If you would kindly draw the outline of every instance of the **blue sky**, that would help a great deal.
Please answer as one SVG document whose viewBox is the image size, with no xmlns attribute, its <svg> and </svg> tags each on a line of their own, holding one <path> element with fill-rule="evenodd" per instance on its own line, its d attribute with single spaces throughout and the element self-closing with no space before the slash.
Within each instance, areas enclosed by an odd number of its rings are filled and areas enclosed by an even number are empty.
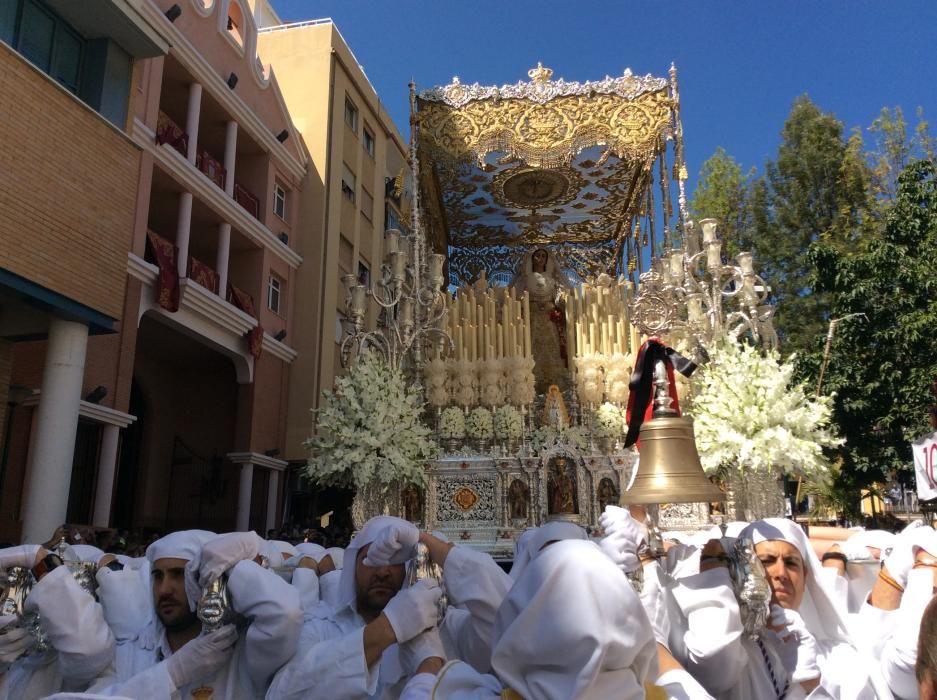
<svg viewBox="0 0 937 700">
<path fill-rule="evenodd" d="M 911 121 L 918 106 L 936 123 L 931 132 L 937 133 L 937 1 L 796 0 L 709 2 L 704 0 L 567 2 L 518 0 L 490 1 L 405 0 L 392 3 L 369 0 L 272 0 L 284 22 L 330 16 L 338 26 L 406 139 L 407 135 L 408 83 L 412 77 L 420 89 L 449 82 L 454 74 L 464 82 L 503 84 L 527 79 L 526 71 L 540 61 L 554 70 L 554 77 L 583 81 L 621 73 L 628 66 L 637 74 L 665 75 L 672 61 L 679 71 L 688 167 L 692 179 L 704 161 L 720 144 L 745 166 L 759 166 L 776 154 L 780 130 L 795 97 L 806 92 L 820 107 L 837 115 L 848 126 L 867 127 L 884 106 L 901 105 Z"/>
</svg>

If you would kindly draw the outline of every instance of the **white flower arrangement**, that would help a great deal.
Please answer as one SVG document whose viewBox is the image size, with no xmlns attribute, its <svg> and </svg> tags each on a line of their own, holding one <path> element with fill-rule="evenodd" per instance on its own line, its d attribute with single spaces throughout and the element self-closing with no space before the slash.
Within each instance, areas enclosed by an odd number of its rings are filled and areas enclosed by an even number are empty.
<svg viewBox="0 0 937 700">
<path fill-rule="evenodd" d="M 593 413 L 594 420 L 593 425 L 595 433 L 600 437 L 613 438 L 620 436 L 623 432 L 624 418 L 620 409 L 611 403 L 605 402 Z"/>
<path fill-rule="evenodd" d="M 439 432 L 441 438 L 446 439 L 461 439 L 465 437 L 466 427 L 465 417 L 462 409 L 452 406 L 443 410 L 440 417 Z"/>
<path fill-rule="evenodd" d="M 466 421 L 466 431 L 469 437 L 480 440 L 484 440 L 492 438 L 493 434 L 493 421 L 491 411 L 484 407 L 476 407 L 470 413 Z"/>
<path fill-rule="evenodd" d="M 694 397 L 689 413 L 693 417 L 697 445 L 704 469 L 710 473 L 726 465 L 742 470 L 763 471 L 779 468 L 786 472 L 822 477 L 831 467 L 822 450 L 843 443 L 830 426 L 832 397 L 812 398 L 802 384 L 793 384 L 793 361 L 782 362 L 775 351 L 762 355 L 760 350 L 729 337 L 710 350 L 711 360 L 694 379 Z"/>
<path fill-rule="evenodd" d="M 304 443 L 309 455 L 305 473 L 316 483 L 348 487 L 374 484 L 383 489 L 394 483 L 411 483 L 422 485 L 426 483 L 425 465 L 438 457 L 438 448 L 431 438 L 431 431 L 421 420 L 423 406 L 417 389 L 406 384 L 400 371 L 390 367 L 375 353 L 365 353 L 346 374 L 337 378 L 333 389 L 323 392 L 323 406 L 315 411 L 315 434 Z"/>
<path fill-rule="evenodd" d="M 586 450 L 589 445 L 588 437 L 581 427 L 573 426 L 564 429 L 558 430 L 550 426 L 541 426 L 533 431 L 530 436 L 531 454 L 536 455 L 554 446 L 565 446 L 581 451 Z"/>
<path fill-rule="evenodd" d="M 521 414 L 515 407 L 508 405 L 503 405 L 494 410 L 493 423 L 494 432 L 500 439 L 517 439 L 521 437 L 523 430 L 523 420 Z"/>
</svg>

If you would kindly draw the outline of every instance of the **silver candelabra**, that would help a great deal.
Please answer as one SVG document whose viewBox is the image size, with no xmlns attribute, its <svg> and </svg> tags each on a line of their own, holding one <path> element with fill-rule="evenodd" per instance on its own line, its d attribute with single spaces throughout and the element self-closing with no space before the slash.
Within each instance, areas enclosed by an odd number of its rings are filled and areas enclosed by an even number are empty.
<svg viewBox="0 0 937 700">
<path fill-rule="evenodd" d="M 735 265 L 722 263 L 722 242 L 717 235 L 717 220 L 704 218 L 700 222 L 702 241 L 692 222 L 687 223 L 684 249 L 667 251 L 652 261 L 651 268 L 641 275 L 638 293 L 630 305 L 633 323 L 648 336 L 668 336 L 675 346 L 683 339 L 688 350 L 703 356 L 717 338 L 727 334 L 735 335 L 750 334 L 755 342 L 769 348 L 776 348 L 778 340 L 772 321 L 774 307 L 766 303 L 771 290 L 755 272 L 752 254 L 744 251 L 737 256 Z"/>
</svg>

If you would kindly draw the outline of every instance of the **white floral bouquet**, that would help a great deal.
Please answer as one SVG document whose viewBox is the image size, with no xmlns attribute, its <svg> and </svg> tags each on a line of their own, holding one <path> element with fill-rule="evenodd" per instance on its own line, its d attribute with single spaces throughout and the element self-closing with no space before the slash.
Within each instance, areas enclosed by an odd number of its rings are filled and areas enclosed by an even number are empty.
<svg viewBox="0 0 937 700">
<path fill-rule="evenodd" d="M 711 360 L 694 378 L 694 396 L 689 412 L 694 420 L 695 437 L 703 466 L 709 473 L 726 465 L 741 470 L 764 471 L 778 468 L 786 472 L 821 477 L 828 472 L 830 466 L 822 448 L 843 444 L 830 425 L 832 397 L 813 398 L 803 385 L 793 383 L 794 366 L 792 361 L 782 362 L 775 350 L 764 354 L 758 349 L 727 336 L 710 351 Z"/>
<path fill-rule="evenodd" d="M 503 405 L 494 410 L 493 423 L 494 432 L 500 439 L 517 439 L 521 437 L 523 430 L 523 420 L 521 414 L 515 407 L 508 405 Z"/>
<path fill-rule="evenodd" d="M 491 439 L 493 435 L 493 421 L 491 411 L 484 407 L 476 407 L 470 413 L 466 421 L 466 431 L 469 437 L 479 440 L 484 440 Z"/>
<path fill-rule="evenodd" d="M 439 432 L 440 437 L 444 439 L 460 439 L 464 438 L 466 430 L 466 424 L 464 414 L 461 408 L 452 406 L 443 410 L 440 417 Z"/>
<path fill-rule="evenodd" d="M 425 465 L 438 457 L 438 450 L 429 427 L 421 421 L 423 407 L 418 390 L 414 386 L 406 384 L 400 371 L 389 367 L 376 353 L 364 353 L 347 373 L 337 378 L 333 389 L 323 392 L 323 405 L 315 412 L 315 434 L 304 443 L 309 455 L 305 471 L 313 482 L 328 486 L 360 486 L 375 484 L 382 490 L 395 483 L 411 483 L 422 485 L 426 483 Z"/>
<path fill-rule="evenodd" d="M 617 437 L 623 433 L 624 419 L 621 410 L 613 404 L 606 402 L 593 412 L 593 423 L 594 431 L 599 437 L 610 438 Z"/>
</svg>

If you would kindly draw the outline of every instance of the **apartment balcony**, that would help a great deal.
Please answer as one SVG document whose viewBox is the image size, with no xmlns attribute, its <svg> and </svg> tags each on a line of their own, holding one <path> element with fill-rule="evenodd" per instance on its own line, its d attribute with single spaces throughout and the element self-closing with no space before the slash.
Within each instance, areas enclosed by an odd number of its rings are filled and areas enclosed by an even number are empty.
<svg viewBox="0 0 937 700">
<path fill-rule="evenodd" d="M 186 157 L 188 145 L 188 134 L 180 127 L 165 113 L 161 111 L 159 113 L 155 138 L 157 144 L 166 144 L 178 151 L 183 157 Z"/>
<path fill-rule="evenodd" d="M 222 297 L 218 292 L 218 274 L 211 267 L 191 256 L 187 259 L 188 276 L 179 280 L 175 272 L 174 246 L 163 238 L 160 255 L 155 256 L 157 262 L 150 262 L 132 253 L 128 254 L 127 273 L 142 283 L 137 324 L 147 312 L 167 325 L 230 358 L 234 364 L 239 383 L 252 383 L 256 359 L 264 352 L 290 364 L 298 355 L 294 349 L 272 337 L 260 327 L 250 295 L 230 284 Z"/>
<path fill-rule="evenodd" d="M 205 149 L 199 149 L 196 158 L 196 167 L 221 189 L 225 190 L 225 185 L 226 171 L 222 163 L 209 154 Z"/>
<path fill-rule="evenodd" d="M 260 220 L 260 201 L 256 196 L 236 181 L 234 187 L 234 200 L 255 218 Z"/>
<path fill-rule="evenodd" d="M 168 140 L 162 140 L 139 119 L 135 119 L 130 132 L 134 142 L 153 155 L 156 165 L 166 173 L 186 191 L 190 192 L 222 220 L 229 223 L 255 244 L 268 249 L 295 270 L 302 261 L 302 257 L 261 222 L 259 198 L 235 181 L 235 197 L 227 195 L 223 189 L 225 173 L 222 165 L 212 165 L 206 157 L 202 157 L 202 167 L 198 168 L 187 160 L 179 148 L 188 142 L 181 139 L 185 132 L 170 129 L 171 120 L 164 120 L 163 132 Z"/>
</svg>

